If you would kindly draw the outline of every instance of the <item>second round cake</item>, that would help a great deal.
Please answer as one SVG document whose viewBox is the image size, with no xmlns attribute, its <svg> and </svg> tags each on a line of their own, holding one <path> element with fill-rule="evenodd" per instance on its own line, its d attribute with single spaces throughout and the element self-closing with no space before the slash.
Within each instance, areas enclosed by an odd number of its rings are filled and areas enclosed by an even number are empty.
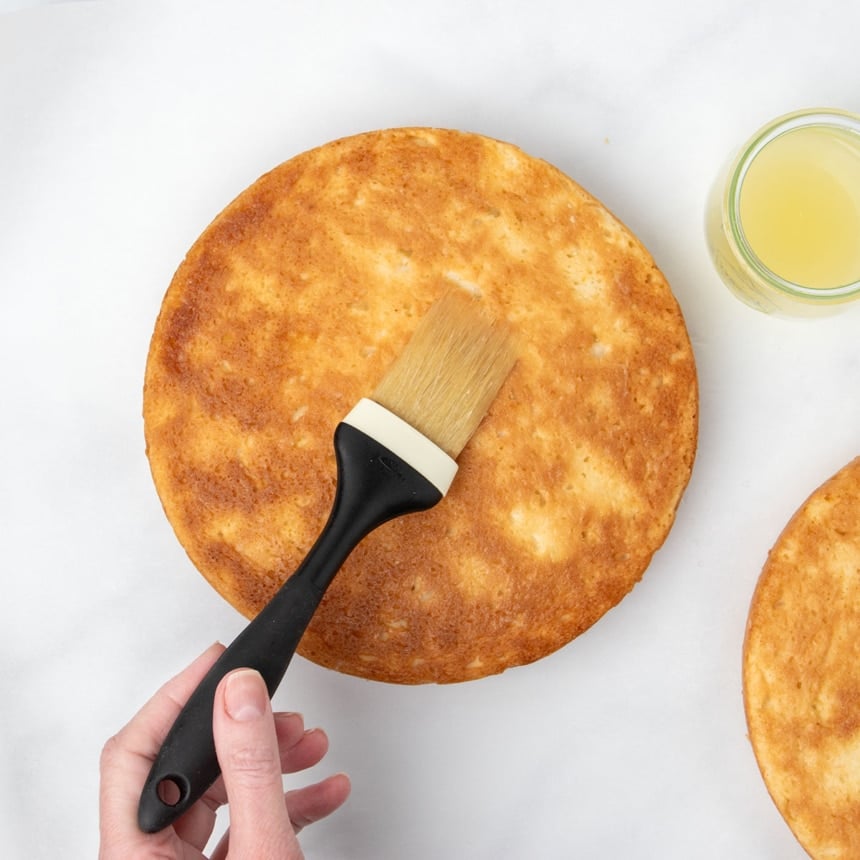
<svg viewBox="0 0 860 860">
<path fill-rule="evenodd" d="M 819 486 L 794 514 L 775 543 L 762 570 L 751 602 L 743 655 L 744 702 L 751 743 L 766 786 L 779 811 L 809 855 L 816 860 L 852 860 L 860 855 L 860 456 Z"/>
<path fill-rule="evenodd" d="M 195 242 L 168 288 L 153 336 L 146 372 L 144 411 L 147 450 L 157 491 L 175 532 L 197 568 L 230 603 L 250 618 L 304 557 L 326 519 L 334 494 L 335 470 L 331 439 L 335 426 L 358 399 L 371 392 L 434 299 L 453 286 L 477 294 L 490 312 L 507 320 L 517 334 L 519 361 L 477 433 L 458 459 L 460 470 L 447 499 L 429 512 L 392 521 L 369 536 L 351 555 L 331 586 L 299 649 L 305 657 L 342 672 L 398 683 L 451 682 L 476 678 L 544 657 L 587 629 L 629 592 L 670 530 L 694 460 L 697 429 L 697 388 L 693 355 L 681 312 L 663 276 L 641 243 L 595 199 L 556 168 L 507 144 L 474 134 L 436 129 L 392 129 L 339 140 L 293 158 L 262 177 L 227 207 Z"/>
</svg>

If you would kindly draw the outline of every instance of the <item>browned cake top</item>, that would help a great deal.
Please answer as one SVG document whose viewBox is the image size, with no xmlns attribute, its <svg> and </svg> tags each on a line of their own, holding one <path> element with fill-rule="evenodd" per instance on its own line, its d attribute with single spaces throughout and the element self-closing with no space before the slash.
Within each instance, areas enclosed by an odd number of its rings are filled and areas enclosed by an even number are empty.
<svg viewBox="0 0 860 860">
<path fill-rule="evenodd" d="M 490 313 L 507 320 L 516 332 L 520 359 L 486 418 L 459 459 L 460 471 L 448 496 L 434 510 L 387 523 L 359 546 L 335 579 L 299 650 L 322 665 L 370 678 L 407 683 L 472 679 L 545 656 L 588 628 L 632 588 L 664 540 L 691 472 L 697 433 L 697 390 L 693 356 L 681 313 L 663 276 L 643 247 L 602 205 L 554 167 L 513 147 L 478 135 L 443 130 L 401 129 L 357 135 L 299 155 L 262 177 L 223 211 L 190 250 L 168 289 L 153 337 L 146 375 L 144 414 L 148 454 L 157 490 L 172 525 L 195 565 L 231 604 L 252 617 L 302 558 L 325 522 L 334 492 L 333 428 L 356 401 L 371 392 L 432 302 L 452 285 L 480 294 Z"/>
<path fill-rule="evenodd" d="M 858 457 L 813 493 L 788 524 L 769 554 L 754 595 L 749 616 L 744 656 L 744 693 L 750 736 L 758 763 L 772 798 L 802 845 L 817 860 L 860 857 L 860 461 Z"/>
</svg>

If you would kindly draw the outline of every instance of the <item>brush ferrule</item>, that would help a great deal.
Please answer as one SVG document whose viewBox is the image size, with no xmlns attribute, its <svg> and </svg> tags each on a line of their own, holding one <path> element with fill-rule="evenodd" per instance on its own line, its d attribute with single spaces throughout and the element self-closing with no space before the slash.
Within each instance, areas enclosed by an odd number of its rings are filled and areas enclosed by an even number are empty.
<svg viewBox="0 0 860 860">
<path fill-rule="evenodd" d="M 370 399 L 362 398 L 342 421 L 375 439 L 415 469 L 439 490 L 443 496 L 447 493 L 458 468 L 456 462 L 432 441 L 394 413 Z"/>
</svg>

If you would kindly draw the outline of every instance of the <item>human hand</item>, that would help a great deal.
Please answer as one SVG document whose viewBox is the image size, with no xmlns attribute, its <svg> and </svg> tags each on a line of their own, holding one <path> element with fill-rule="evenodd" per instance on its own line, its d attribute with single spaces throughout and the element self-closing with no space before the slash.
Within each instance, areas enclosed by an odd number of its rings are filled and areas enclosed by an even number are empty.
<svg viewBox="0 0 860 860">
<path fill-rule="evenodd" d="M 121 860 L 155 858 L 162 860 L 207 860 L 202 853 L 214 828 L 217 808 L 229 802 L 231 826 L 208 860 L 301 860 L 303 855 L 296 836 L 303 827 L 328 815 L 345 802 L 351 786 L 347 777 L 341 773 L 284 795 L 281 774 L 297 772 L 317 764 L 328 750 L 328 739 L 320 729 L 306 732 L 300 714 L 273 714 L 265 685 L 258 673 L 248 669 L 230 672 L 217 687 L 213 712 L 213 734 L 222 775 L 203 797 L 172 826 L 156 834 L 145 834 L 137 826 L 137 809 L 141 790 L 162 743 L 185 702 L 225 648 L 215 644 L 163 687 L 103 749 L 100 765 L 100 860 Z"/>
</svg>

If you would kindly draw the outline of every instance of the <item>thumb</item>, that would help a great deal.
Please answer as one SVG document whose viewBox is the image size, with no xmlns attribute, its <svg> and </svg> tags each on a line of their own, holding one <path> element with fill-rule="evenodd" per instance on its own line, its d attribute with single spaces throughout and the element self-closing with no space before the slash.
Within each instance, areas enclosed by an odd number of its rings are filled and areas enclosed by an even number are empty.
<svg viewBox="0 0 860 860">
<path fill-rule="evenodd" d="M 278 744 L 269 696 L 263 678 L 253 669 L 241 669 L 230 673 L 221 681 L 216 692 L 213 714 L 213 736 L 227 794 L 230 812 L 230 834 L 229 857 L 233 860 L 300 860 L 302 855 L 285 806 Z"/>
</svg>

